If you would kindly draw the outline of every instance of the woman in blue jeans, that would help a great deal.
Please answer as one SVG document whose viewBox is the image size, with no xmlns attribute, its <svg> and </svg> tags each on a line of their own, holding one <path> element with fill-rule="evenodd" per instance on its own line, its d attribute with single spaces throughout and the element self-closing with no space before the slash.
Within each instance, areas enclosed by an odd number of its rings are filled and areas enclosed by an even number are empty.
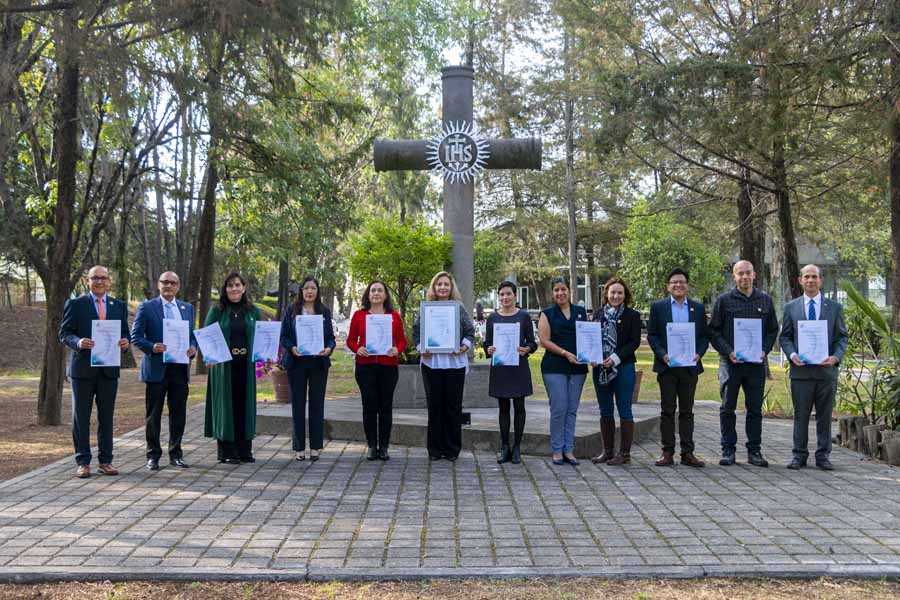
<svg viewBox="0 0 900 600">
<path fill-rule="evenodd" d="M 622 465 L 630 462 L 630 451 L 634 435 L 634 421 L 632 411 L 632 400 L 635 384 L 635 353 L 641 342 L 641 322 L 639 313 L 628 306 L 632 303 L 632 294 L 625 281 L 615 276 L 605 283 L 600 306 L 593 315 L 593 320 L 603 323 L 603 355 L 605 359 L 601 364 L 593 364 L 593 379 L 601 414 L 601 435 L 604 449 L 602 454 L 591 459 L 596 464 Z M 618 410 L 620 422 L 620 450 L 614 453 L 616 427 L 614 415 L 614 406 Z"/>
<path fill-rule="evenodd" d="M 588 320 L 585 308 L 570 304 L 569 286 L 563 278 L 556 278 L 551 281 L 554 305 L 542 311 L 539 319 L 538 330 L 541 345 L 546 349 L 541 364 L 542 378 L 549 397 L 550 407 L 550 430 L 553 464 L 560 465 L 566 463 L 576 466 L 578 462 L 573 453 L 576 417 L 582 390 L 587 374 L 587 365 L 579 363 L 576 356 L 576 322 Z"/>
</svg>

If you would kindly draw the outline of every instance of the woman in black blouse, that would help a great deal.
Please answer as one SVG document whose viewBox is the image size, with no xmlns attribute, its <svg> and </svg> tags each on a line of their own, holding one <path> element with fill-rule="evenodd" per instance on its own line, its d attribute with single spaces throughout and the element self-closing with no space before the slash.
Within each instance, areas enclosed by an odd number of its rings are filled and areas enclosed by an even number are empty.
<svg viewBox="0 0 900 600">
<path fill-rule="evenodd" d="M 530 370 L 527 357 L 537 350 L 532 321 L 527 312 L 519 309 L 516 305 L 516 285 L 508 281 L 503 281 L 498 288 L 500 308 L 489 315 L 485 332 L 484 348 L 487 355 L 493 357 L 496 349 L 494 345 L 494 324 L 519 324 L 519 338 L 517 348 L 519 359 L 517 366 L 499 364 L 492 359 L 489 383 L 489 395 L 498 399 L 499 405 L 499 424 L 501 440 L 501 447 L 497 457 L 497 463 L 511 462 L 517 465 L 521 460 L 520 444 L 523 436 L 526 415 L 525 406 L 525 397 L 533 394 Z M 511 448 L 509 443 L 510 411 L 510 403 L 513 403 L 515 412 L 514 425 L 514 442 Z"/>
<path fill-rule="evenodd" d="M 630 451 L 634 434 L 634 421 L 632 413 L 632 400 L 635 384 L 635 353 L 641 342 L 641 323 L 639 313 L 628 306 L 632 303 L 632 293 L 623 279 L 614 276 L 606 282 L 603 289 L 602 306 L 593 314 L 593 320 L 603 323 L 603 363 L 593 365 L 593 379 L 601 414 L 601 433 L 604 449 L 602 454 L 591 459 L 595 464 L 606 463 L 612 465 L 622 465 L 630 462 Z M 621 431 L 619 452 L 614 454 L 614 447 L 616 427 L 614 415 L 614 404 L 619 413 Z"/>
</svg>

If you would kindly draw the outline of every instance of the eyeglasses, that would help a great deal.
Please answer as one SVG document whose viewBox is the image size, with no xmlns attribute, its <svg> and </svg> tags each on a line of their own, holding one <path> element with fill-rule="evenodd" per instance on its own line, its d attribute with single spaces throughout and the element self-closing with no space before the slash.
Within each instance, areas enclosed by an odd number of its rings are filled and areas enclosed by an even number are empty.
<svg viewBox="0 0 900 600">
<path fill-rule="evenodd" d="M 106 281 L 110 279 L 106 276 L 93 276 L 88 278 L 90 281 L 99 282 Z"/>
<path fill-rule="evenodd" d="M 179 281 L 167 280 L 159 280 L 160 285 L 167 285 L 172 286 L 179 285 Z"/>
<path fill-rule="evenodd" d="M 687 281 L 683 280 L 675 280 L 669 282 L 669 285 L 686 285 L 687 283 Z"/>
</svg>

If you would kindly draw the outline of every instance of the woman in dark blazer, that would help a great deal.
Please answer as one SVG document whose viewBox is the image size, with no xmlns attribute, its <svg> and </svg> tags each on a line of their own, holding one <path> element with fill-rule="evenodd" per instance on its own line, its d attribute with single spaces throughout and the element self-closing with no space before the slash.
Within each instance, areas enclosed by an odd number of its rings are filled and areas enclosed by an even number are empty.
<svg viewBox="0 0 900 600">
<path fill-rule="evenodd" d="M 499 422 L 501 441 L 501 447 L 497 457 L 497 463 L 511 462 L 517 464 L 521 462 L 521 453 L 520 446 L 523 435 L 526 416 L 525 405 L 525 398 L 533 394 L 533 389 L 528 361 L 528 356 L 537 350 L 532 321 L 528 313 L 516 307 L 516 286 L 512 282 L 504 281 L 498 287 L 500 307 L 488 316 L 485 332 L 484 347 L 487 356 L 492 357 L 496 349 L 494 345 L 494 324 L 517 324 L 519 328 L 518 352 L 519 362 L 518 366 L 496 365 L 492 359 L 489 383 L 489 395 L 498 399 L 499 405 Z M 514 407 L 514 441 L 511 447 L 509 441 L 510 415 L 511 403 Z"/>
<path fill-rule="evenodd" d="M 312 276 L 306 276 L 294 302 L 286 309 L 281 328 L 281 344 L 285 351 L 283 365 L 289 376 L 293 426 L 292 444 L 298 461 L 305 460 L 307 397 L 309 402 L 309 421 L 310 459 L 316 462 L 323 447 L 324 425 L 324 405 L 330 357 L 336 345 L 331 312 L 321 301 L 319 282 Z M 315 355 L 306 355 L 297 348 L 295 318 L 302 315 L 322 315 L 323 326 L 324 348 Z"/>
<path fill-rule="evenodd" d="M 592 320 L 602 322 L 603 336 L 603 347 L 605 359 L 601 364 L 593 364 L 593 379 L 601 414 L 601 433 L 604 449 L 602 454 L 591 459 L 596 464 L 622 465 L 630 462 L 630 450 L 634 435 L 634 421 L 632 413 L 632 400 L 635 384 L 635 353 L 641 342 L 641 322 L 639 313 L 628 306 L 632 303 L 632 294 L 625 281 L 617 276 L 606 281 L 603 290 L 601 306 L 595 312 Z M 621 431 L 619 452 L 614 454 L 615 431 L 614 404 L 619 413 Z"/>
</svg>

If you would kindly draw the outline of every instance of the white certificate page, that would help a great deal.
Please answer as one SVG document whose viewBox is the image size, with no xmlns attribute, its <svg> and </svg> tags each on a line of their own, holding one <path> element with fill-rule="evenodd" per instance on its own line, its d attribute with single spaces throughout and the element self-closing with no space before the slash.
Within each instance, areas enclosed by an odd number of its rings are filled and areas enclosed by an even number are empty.
<svg viewBox="0 0 900 600">
<path fill-rule="evenodd" d="M 685 367 L 697 365 L 693 358 L 697 355 L 696 348 L 695 323 L 687 322 L 689 323 L 669 323 L 666 325 L 667 343 L 667 350 L 669 358 L 668 367 Z"/>
<path fill-rule="evenodd" d="M 598 363 L 602 363 L 604 359 L 603 354 L 603 346 L 602 323 L 596 322 L 576 321 L 576 354 L 578 362 L 583 364 Z"/>
<path fill-rule="evenodd" d="M 798 356 L 801 361 L 809 365 L 818 365 L 828 358 L 829 354 L 828 325 L 828 320 L 802 320 L 797 322 L 798 346 Z"/>
<path fill-rule="evenodd" d="M 214 323 L 206 327 L 194 331 L 194 336 L 201 351 L 206 364 L 227 362 L 232 360 L 232 356 L 225 339 L 219 323 Z"/>
<path fill-rule="evenodd" d="M 733 347 L 737 359 L 744 362 L 758 363 L 762 363 L 762 319 L 734 318 L 734 342 Z"/>
<path fill-rule="evenodd" d="M 121 352 L 118 343 L 121 338 L 121 320 L 92 320 L 91 338 L 95 344 L 91 351 L 91 367 L 121 367 Z"/>
<path fill-rule="evenodd" d="M 319 354 L 324 348 L 324 317 L 320 314 L 313 315 L 299 315 L 295 317 L 295 328 L 297 347 L 299 354 L 306 356 L 314 356 Z"/>
<path fill-rule="evenodd" d="M 518 351 L 519 343 L 521 336 L 521 327 L 519 323 L 495 323 L 493 326 L 493 345 L 495 349 L 492 358 L 492 366 L 518 366 L 520 358 Z"/>
<path fill-rule="evenodd" d="M 264 362 L 268 360 L 277 361 L 278 360 L 281 323 L 278 321 L 257 321 L 255 325 L 252 358 L 254 362 Z"/>
<path fill-rule="evenodd" d="M 189 364 L 190 360 L 187 354 L 190 343 L 189 322 L 181 319 L 163 319 L 163 339 L 162 343 L 167 347 L 163 354 L 163 362 L 167 363 L 184 364 Z"/>
<path fill-rule="evenodd" d="M 366 348 L 370 355 L 386 355 L 389 349 L 393 346 L 392 339 L 392 329 L 393 319 L 391 314 L 370 314 L 366 316 Z"/>
<path fill-rule="evenodd" d="M 430 351 L 448 352 L 457 350 L 460 345 L 460 340 L 456 338 L 456 325 L 459 321 L 457 305 L 431 305 L 425 304 L 422 309 L 422 337 L 425 341 L 424 349 Z"/>
</svg>

